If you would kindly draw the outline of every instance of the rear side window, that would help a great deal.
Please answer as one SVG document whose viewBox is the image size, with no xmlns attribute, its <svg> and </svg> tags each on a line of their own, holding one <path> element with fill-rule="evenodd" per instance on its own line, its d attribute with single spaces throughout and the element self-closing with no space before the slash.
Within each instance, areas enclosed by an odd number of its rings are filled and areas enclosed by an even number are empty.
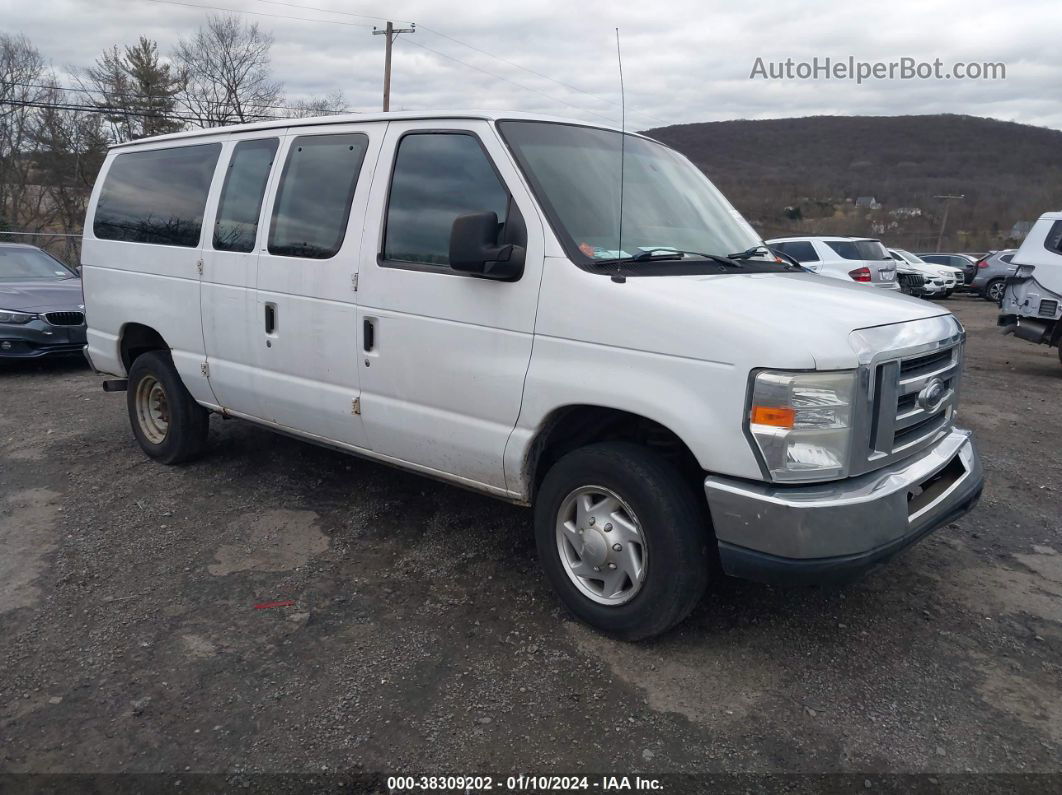
<svg viewBox="0 0 1062 795">
<path fill-rule="evenodd" d="M 237 144 L 230 159 L 219 203 L 213 238 L 213 246 L 216 250 L 239 252 L 251 252 L 254 248 L 263 199 L 270 171 L 279 142 L 275 137 L 261 140 L 242 141 Z"/>
<path fill-rule="evenodd" d="M 207 197 L 222 144 L 214 143 L 165 149 L 125 153 L 117 156 L 109 169 L 100 194 L 93 223 L 94 236 L 101 239 L 191 247 L 198 247 Z"/>
<path fill-rule="evenodd" d="M 368 137 L 361 133 L 301 136 L 292 141 L 279 185 L 273 209 L 268 245 L 269 252 L 274 255 L 324 259 L 334 256 L 342 245 L 358 178 L 368 145 Z"/>
<path fill-rule="evenodd" d="M 1062 221 L 1056 221 L 1048 231 L 1045 241 L 1045 246 L 1048 250 L 1058 254 L 1062 254 Z"/>
<path fill-rule="evenodd" d="M 807 241 L 787 241 L 789 242 L 776 243 L 772 247 L 780 250 L 794 259 L 798 262 L 813 262 L 820 261 L 812 243 Z"/>
<path fill-rule="evenodd" d="M 877 241 L 826 241 L 827 245 L 842 258 L 848 260 L 885 260 L 889 259 L 887 252 L 882 244 Z"/>
<path fill-rule="evenodd" d="M 476 212 L 495 211 L 501 224 L 505 224 L 509 197 L 478 139 L 472 135 L 460 133 L 415 133 L 401 138 L 396 156 L 388 205 L 383 259 L 445 267 L 449 265 L 449 243 L 453 221 L 460 215 Z"/>
<path fill-rule="evenodd" d="M 1000 255 L 1000 259 L 1004 262 L 1010 264 L 1014 256 L 1015 255 L 1011 254 Z"/>
</svg>

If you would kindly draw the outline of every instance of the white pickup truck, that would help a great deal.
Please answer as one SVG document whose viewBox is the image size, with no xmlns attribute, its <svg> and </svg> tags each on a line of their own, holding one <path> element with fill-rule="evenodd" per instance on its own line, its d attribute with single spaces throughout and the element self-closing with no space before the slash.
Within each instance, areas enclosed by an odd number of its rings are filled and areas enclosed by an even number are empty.
<svg viewBox="0 0 1062 795">
<path fill-rule="evenodd" d="M 508 113 L 394 113 L 293 120 L 187 132 L 113 147 L 91 196 L 82 248 L 89 359 L 109 391 L 125 391 L 133 433 L 148 456 L 175 465 L 204 451 L 210 413 L 221 414 L 533 507 L 536 538 L 543 567 L 562 601 L 582 620 L 619 638 L 636 639 L 662 632 L 689 614 L 715 571 L 774 583 L 848 579 L 973 507 L 981 492 L 983 473 L 969 433 L 954 427 L 965 334 L 952 314 L 930 303 L 811 274 L 770 254 L 752 228 L 690 161 L 650 138 L 577 122 Z"/>
</svg>

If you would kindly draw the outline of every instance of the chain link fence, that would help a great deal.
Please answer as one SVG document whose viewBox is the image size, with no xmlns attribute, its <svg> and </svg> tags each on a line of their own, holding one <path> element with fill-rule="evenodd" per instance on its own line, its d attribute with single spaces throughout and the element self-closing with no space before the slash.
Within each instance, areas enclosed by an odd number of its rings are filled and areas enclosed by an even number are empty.
<svg viewBox="0 0 1062 795">
<path fill-rule="evenodd" d="M 24 231 L 0 229 L 0 242 L 21 243 L 36 246 L 44 250 L 70 267 L 77 267 L 80 263 L 82 233 L 78 233 L 39 231 Z"/>
</svg>

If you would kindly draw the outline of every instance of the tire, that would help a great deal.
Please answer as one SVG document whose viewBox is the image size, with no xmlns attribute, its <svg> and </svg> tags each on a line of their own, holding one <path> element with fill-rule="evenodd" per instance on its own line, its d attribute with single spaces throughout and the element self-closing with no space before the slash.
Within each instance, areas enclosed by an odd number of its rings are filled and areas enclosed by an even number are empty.
<svg viewBox="0 0 1062 795">
<path fill-rule="evenodd" d="M 176 464 L 186 462 L 200 455 L 206 447 L 209 419 L 209 412 L 196 403 L 183 384 L 168 352 L 151 351 L 136 358 L 129 370 L 127 393 L 127 407 L 134 436 L 142 449 L 148 456 L 164 464 Z"/>
<path fill-rule="evenodd" d="M 539 556 L 547 577 L 564 605 L 580 620 L 615 638 L 632 641 L 658 635 L 685 619 L 703 595 L 709 579 L 711 534 L 705 505 L 676 467 L 651 450 L 628 442 L 596 443 L 573 451 L 554 464 L 543 481 L 535 501 L 535 535 Z M 620 575 L 607 573 L 615 564 L 602 562 L 601 554 L 628 570 L 630 559 L 642 561 L 638 585 L 628 573 L 629 597 L 606 593 L 606 581 L 601 581 L 601 593 L 597 593 L 596 580 L 579 578 L 573 568 L 589 572 L 595 562 L 611 578 Z M 592 507 L 594 495 L 580 493 L 584 489 L 609 491 L 620 504 L 618 511 L 593 507 L 583 511 L 583 532 L 576 536 L 570 525 L 578 525 L 579 510 L 568 514 L 571 499 L 589 498 Z M 631 520 L 640 533 L 641 542 L 632 542 Z M 565 523 L 561 513 L 575 518 Z M 576 550 L 575 543 L 583 544 L 581 553 Z M 613 553 L 617 546 L 625 551 Z"/>
<path fill-rule="evenodd" d="M 1004 288 L 1004 280 L 998 278 L 990 281 L 986 284 L 981 294 L 982 298 L 991 302 L 998 303 L 1002 296 L 1002 291 Z"/>
</svg>

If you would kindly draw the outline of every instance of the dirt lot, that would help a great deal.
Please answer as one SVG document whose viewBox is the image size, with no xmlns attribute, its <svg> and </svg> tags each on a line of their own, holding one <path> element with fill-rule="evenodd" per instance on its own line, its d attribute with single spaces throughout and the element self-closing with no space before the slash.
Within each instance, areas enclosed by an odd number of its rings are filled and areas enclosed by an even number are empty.
<svg viewBox="0 0 1062 795">
<path fill-rule="evenodd" d="M 958 295 L 947 303 L 968 327 L 969 341 L 960 424 L 974 429 L 989 477 L 983 501 L 974 513 L 941 530 L 858 583 L 839 590 L 779 590 L 733 581 L 718 583 L 689 621 L 659 640 L 634 646 L 610 641 L 575 623 L 555 602 L 536 563 L 528 511 L 231 421 L 212 419 L 212 453 L 190 467 L 165 468 L 142 456 L 128 429 L 123 395 L 103 394 L 97 378 L 76 362 L 4 367 L 0 377 L 0 771 L 183 771 L 648 772 L 1062 772 L 1062 370 L 1056 352 L 999 335 L 989 303 Z M 295 600 L 292 607 L 254 609 L 273 600 Z"/>
</svg>

